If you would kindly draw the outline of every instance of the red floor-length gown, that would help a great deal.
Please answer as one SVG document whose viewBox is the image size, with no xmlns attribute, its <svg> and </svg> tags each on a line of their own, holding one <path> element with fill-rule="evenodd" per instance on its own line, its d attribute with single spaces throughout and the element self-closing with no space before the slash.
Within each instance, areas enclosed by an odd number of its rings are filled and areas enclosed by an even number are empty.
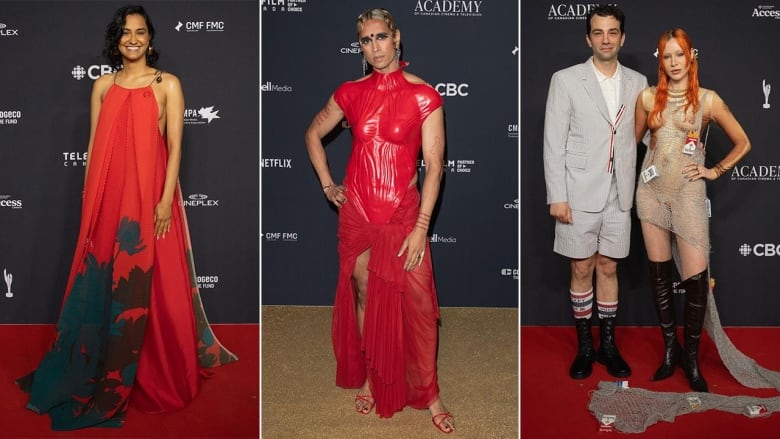
<svg viewBox="0 0 780 439">
<path fill-rule="evenodd" d="M 96 129 L 85 188 L 79 237 L 57 328 L 56 340 L 35 371 L 18 381 L 20 387 L 30 392 L 29 409 L 50 415 L 53 429 L 66 430 L 92 426 L 121 426 L 129 403 L 141 411 L 154 413 L 177 410 L 187 405 L 197 395 L 205 368 L 218 366 L 238 359 L 217 341 L 207 321 L 196 284 L 188 227 L 178 184 L 175 192 L 170 231 L 162 238 L 155 240 L 153 214 L 162 194 L 167 164 L 167 145 L 158 128 L 158 106 L 152 86 L 130 89 L 113 84 L 104 97 Z"/>
<path fill-rule="evenodd" d="M 352 129 L 353 145 L 345 180 L 347 201 L 339 210 L 338 250 L 340 266 L 332 327 L 333 345 L 337 361 L 337 385 L 348 388 L 360 388 L 368 377 L 379 417 L 389 417 L 406 405 L 420 409 L 426 408 L 438 398 L 436 363 L 439 313 L 428 242 L 421 266 L 407 272 L 402 268 L 406 255 L 396 256 L 403 242 L 413 228 L 419 212 L 420 194 L 412 182 L 415 175 L 422 141 L 421 127 L 426 118 L 443 104 L 440 96 L 430 85 L 409 83 L 402 73 L 407 63 L 402 62 L 400 68 L 388 74 L 373 72 L 366 80 L 344 83 L 334 94 L 334 99 L 344 113 Z M 355 310 L 355 293 L 351 279 L 357 257 L 369 248 L 369 274 L 363 334 L 359 332 Z"/>
</svg>

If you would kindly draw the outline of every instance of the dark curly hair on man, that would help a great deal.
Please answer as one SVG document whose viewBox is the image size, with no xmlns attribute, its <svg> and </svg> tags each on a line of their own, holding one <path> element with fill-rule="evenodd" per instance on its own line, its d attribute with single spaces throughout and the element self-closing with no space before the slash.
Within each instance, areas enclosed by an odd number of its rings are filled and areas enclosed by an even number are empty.
<svg viewBox="0 0 780 439">
<path fill-rule="evenodd" d="M 143 7 L 139 5 L 129 5 L 121 7 L 116 11 L 112 20 L 106 27 L 103 54 L 111 66 L 118 70 L 122 68 L 122 57 L 118 49 L 118 44 L 123 34 L 127 16 L 133 14 L 141 15 L 145 20 L 148 30 L 150 39 L 149 44 L 153 49 L 152 53 L 146 53 L 147 66 L 154 67 L 159 57 L 159 53 L 157 49 L 153 44 L 155 33 L 154 27 L 149 16 Z"/>
</svg>

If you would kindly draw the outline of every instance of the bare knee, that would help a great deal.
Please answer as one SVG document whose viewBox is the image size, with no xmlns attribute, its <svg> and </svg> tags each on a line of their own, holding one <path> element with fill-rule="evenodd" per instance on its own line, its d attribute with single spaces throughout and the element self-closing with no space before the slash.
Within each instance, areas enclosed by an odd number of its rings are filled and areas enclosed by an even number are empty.
<svg viewBox="0 0 780 439">
<path fill-rule="evenodd" d="M 573 279 L 577 282 L 587 282 L 592 281 L 592 279 L 595 263 L 595 257 L 590 257 L 592 258 L 572 260 L 571 266 L 572 270 L 572 275 Z"/>
<path fill-rule="evenodd" d="M 603 256 L 599 256 L 597 259 L 596 266 L 597 276 L 600 278 L 615 278 L 617 275 L 617 261 L 611 258 Z"/>
</svg>

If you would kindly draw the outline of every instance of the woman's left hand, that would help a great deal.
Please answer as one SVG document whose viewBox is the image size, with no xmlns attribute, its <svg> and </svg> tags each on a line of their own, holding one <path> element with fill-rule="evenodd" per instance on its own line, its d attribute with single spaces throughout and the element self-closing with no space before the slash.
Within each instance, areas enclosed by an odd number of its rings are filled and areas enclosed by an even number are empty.
<svg viewBox="0 0 780 439">
<path fill-rule="evenodd" d="M 684 167 L 682 172 L 685 178 L 686 178 L 691 182 L 701 179 L 713 180 L 718 177 L 716 172 L 712 169 L 706 168 L 704 165 L 695 163 L 690 163 Z"/>
<path fill-rule="evenodd" d="M 406 259 L 404 263 L 404 270 L 411 271 L 422 264 L 426 247 L 427 235 L 423 229 L 415 227 L 404 240 L 397 256 L 400 257 L 406 252 Z"/>
<path fill-rule="evenodd" d="M 171 221 L 171 203 L 167 203 L 161 200 L 156 206 L 154 210 L 154 234 L 156 239 L 164 238 L 170 229 Z"/>
</svg>

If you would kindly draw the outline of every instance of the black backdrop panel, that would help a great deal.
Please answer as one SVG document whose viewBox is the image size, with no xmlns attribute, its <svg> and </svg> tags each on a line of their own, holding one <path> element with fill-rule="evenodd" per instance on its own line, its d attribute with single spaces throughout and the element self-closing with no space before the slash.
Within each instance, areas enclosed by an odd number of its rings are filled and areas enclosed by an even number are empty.
<svg viewBox="0 0 780 439">
<path fill-rule="evenodd" d="M 89 127 L 89 97 L 93 80 L 108 69 L 101 56 L 104 29 L 122 2 L 108 1 L 0 2 L 0 51 L 4 61 L 0 73 L 0 267 L 6 274 L 0 282 L 0 323 L 51 323 L 57 318 L 77 238 Z M 258 26 L 259 4 L 255 1 L 147 1 L 143 3 L 156 29 L 155 46 L 161 54 L 158 66 L 175 74 L 182 80 L 186 104 L 182 167 L 180 178 L 187 211 L 201 293 L 210 321 L 217 323 L 257 322 L 259 271 L 258 249 L 259 193 L 258 184 L 259 137 L 258 122 L 259 33 Z"/>
<path fill-rule="evenodd" d="M 518 141 L 517 137 L 518 99 L 517 2 L 492 0 L 470 2 L 431 0 L 427 1 L 394 1 L 384 4 L 394 16 L 401 31 L 403 58 L 411 63 L 407 69 L 433 85 L 443 95 L 447 138 L 445 174 L 439 203 L 430 232 L 432 252 L 440 304 L 444 306 L 517 306 L 518 272 Z M 327 204 L 308 159 L 303 137 L 311 120 L 341 83 L 361 76 L 361 55 L 356 41 L 355 18 L 367 8 L 377 6 L 363 1 L 264 2 L 262 6 L 262 177 L 262 303 L 332 305 L 338 266 L 336 247 L 337 213 Z M 341 181 L 351 147 L 350 131 L 344 127 L 330 136 L 326 148 L 335 180 Z"/>
<path fill-rule="evenodd" d="M 626 14 L 626 40 L 620 58 L 622 63 L 645 74 L 652 85 L 657 82 L 657 59 L 654 55 L 658 37 L 665 28 L 682 27 L 688 32 L 699 55 L 701 86 L 717 91 L 744 127 L 754 148 L 736 170 L 708 184 L 708 196 L 712 200 L 711 237 L 711 273 L 716 282 L 715 295 L 724 325 L 780 325 L 780 299 L 776 286 L 768 281 L 780 265 L 780 236 L 776 230 L 780 215 L 777 198 L 780 181 L 780 154 L 774 134 L 778 119 L 775 87 L 780 83 L 780 71 L 774 55 L 780 35 L 780 7 L 758 2 L 716 1 L 679 2 L 666 0 L 650 2 L 634 0 L 618 3 Z M 521 320 L 523 324 L 568 324 L 573 320 L 568 292 L 569 266 L 567 259 L 552 253 L 554 222 L 548 213 L 543 182 L 542 149 L 544 111 L 550 76 L 557 70 L 586 60 L 591 53 L 585 42 L 585 14 L 590 4 L 539 2 L 523 2 L 521 13 L 521 146 L 521 210 Z M 646 255 L 639 225 L 634 214 L 630 256 L 619 263 L 620 295 L 619 321 L 626 324 L 655 325 L 656 321 L 647 280 Z M 707 165 L 712 166 L 729 152 L 732 145 L 716 125 L 709 133 Z M 640 148 L 638 163 L 646 152 Z"/>
</svg>

